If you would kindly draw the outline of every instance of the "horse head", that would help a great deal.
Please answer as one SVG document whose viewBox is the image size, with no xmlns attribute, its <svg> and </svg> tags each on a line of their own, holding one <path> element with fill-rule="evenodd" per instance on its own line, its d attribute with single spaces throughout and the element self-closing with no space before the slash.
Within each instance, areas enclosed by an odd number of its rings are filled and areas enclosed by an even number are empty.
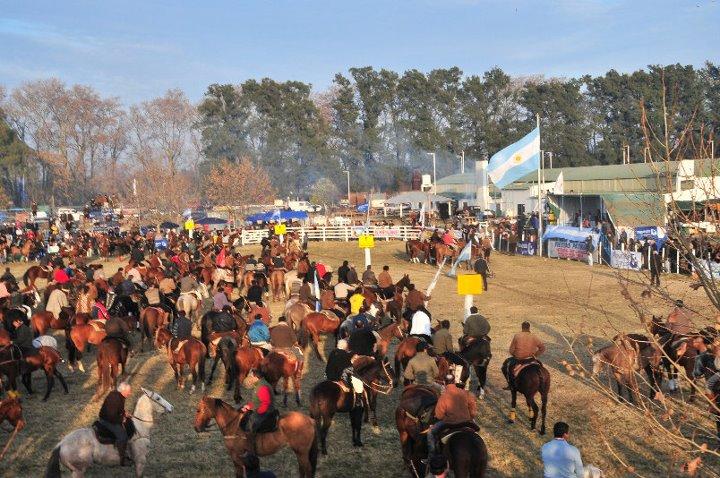
<svg viewBox="0 0 720 478">
<path fill-rule="evenodd" d="M 221 406 L 222 401 L 205 395 L 199 401 L 194 420 L 194 428 L 197 433 L 205 432 L 216 415 L 216 409 Z"/>
<path fill-rule="evenodd" d="M 172 413 L 175 407 L 171 404 L 158 393 L 141 387 L 141 389 L 146 397 L 151 400 L 152 405 L 155 412 L 160 413 Z"/>
</svg>

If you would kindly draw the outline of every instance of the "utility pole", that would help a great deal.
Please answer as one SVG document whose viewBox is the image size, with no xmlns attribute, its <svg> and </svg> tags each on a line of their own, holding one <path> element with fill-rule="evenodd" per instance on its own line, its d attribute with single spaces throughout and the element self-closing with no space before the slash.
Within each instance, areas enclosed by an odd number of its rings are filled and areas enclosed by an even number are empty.
<svg viewBox="0 0 720 478">
<path fill-rule="evenodd" d="M 461 174 L 464 174 L 465 172 L 465 154 L 463 149 L 461 152 Z"/>
<path fill-rule="evenodd" d="M 345 171 L 344 171 L 347 175 L 347 192 L 348 208 L 351 204 L 350 203 L 350 174 L 349 169 Z"/>
<path fill-rule="evenodd" d="M 714 140 L 710 140 L 710 159 L 714 159 Z"/>
<path fill-rule="evenodd" d="M 433 153 L 427 153 L 432 156 L 433 164 L 433 194 L 437 194 L 436 185 L 436 155 L 433 151 Z"/>
</svg>

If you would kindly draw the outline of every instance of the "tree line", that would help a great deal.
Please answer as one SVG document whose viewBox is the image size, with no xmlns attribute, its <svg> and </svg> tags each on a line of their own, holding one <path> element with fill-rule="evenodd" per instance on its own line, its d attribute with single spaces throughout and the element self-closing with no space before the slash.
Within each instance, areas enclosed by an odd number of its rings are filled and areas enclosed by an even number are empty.
<svg viewBox="0 0 720 478">
<path fill-rule="evenodd" d="M 24 206 L 30 201 L 82 204 L 95 193 L 117 194 L 130 203 L 175 212 L 190 201 L 217 200 L 209 180 L 236 165 L 239 171 L 267 175 L 273 192 L 281 196 L 310 196 L 316 183 L 337 193 L 345 190 L 345 170 L 350 171 L 353 190 L 390 191 L 408 187 L 413 169 L 431 173 L 430 153 L 436 153 L 438 177 L 459 171 L 459 156 L 464 153 L 467 160 L 485 159 L 533 129 L 537 113 L 541 117 L 542 149 L 553 152 L 554 167 L 621 163 L 626 147 L 633 162 L 642 161 L 653 137 L 668 137 L 675 157 L 696 158 L 709 156 L 711 143 L 720 129 L 720 70 L 709 61 L 701 68 L 685 65 L 653 66 L 627 74 L 612 70 L 603 75 L 572 78 L 512 77 L 497 67 L 481 75 L 466 75 L 457 67 L 422 72 L 414 69 L 402 73 L 365 66 L 336 74 L 330 88 L 315 93 L 310 84 L 296 81 L 248 80 L 238 84 L 211 84 L 198 104 L 193 106 L 182 91 L 171 90 L 161 97 L 125 108 L 117 98 L 104 98 L 90 86 L 66 85 L 56 79 L 32 81 L 9 92 L 1 91 L 0 154 L 3 200 Z M 238 201 L 262 197 L 238 193 Z"/>
</svg>

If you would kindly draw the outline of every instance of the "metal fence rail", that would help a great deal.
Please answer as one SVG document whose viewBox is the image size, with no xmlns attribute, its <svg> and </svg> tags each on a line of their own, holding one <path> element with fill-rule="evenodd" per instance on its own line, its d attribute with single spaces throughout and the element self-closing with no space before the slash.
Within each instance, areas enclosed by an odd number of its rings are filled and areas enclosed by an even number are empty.
<svg viewBox="0 0 720 478">
<path fill-rule="evenodd" d="M 357 240 L 358 236 L 365 231 L 364 226 L 318 226 L 316 227 L 288 227 L 287 232 L 296 232 L 300 236 L 306 233 L 309 240 L 314 241 L 346 241 Z M 422 229 L 404 225 L 399 226 L 370 226 L 370 233 L 374 236 L 376 240 L 399 240 L 406 241 L 412 239 L 418 239 Z M 241 236 L 241 244 L 243 245 L 260 243 L 263 238 L 269 236 L 270 231 L 266 229 L 260 230 L 243 230 Z"/>
</svg>

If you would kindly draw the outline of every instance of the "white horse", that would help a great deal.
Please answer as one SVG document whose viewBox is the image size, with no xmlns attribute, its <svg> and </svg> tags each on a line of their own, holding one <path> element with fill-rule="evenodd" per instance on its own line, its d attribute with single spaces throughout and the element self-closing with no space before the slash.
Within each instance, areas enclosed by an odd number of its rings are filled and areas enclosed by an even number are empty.
<svg viewBox="0 0 720 478">
<path fill-rule="evenodd" d="M 80 478 L 84 476 L 86 470 L 93 464 L 109 465 L 120 465 L 120 456 L 114 444 L 104 445 L 98 441 L 92 428 L 79 428 L 65 436 L 54 449 L 49 460 L 46 472 L 46 478 L 57 478 L 61 477 L 60 463 L 72 471 L 72 478 Z M 160 414 L 173 411 L 173 406 L 157 393 L 142 388 L 143 394 L 138 400 L 132 418 L 136 431 L 128 443 L 128 448 L 135 465 L 135 472 L 136 478 L 142 476 L 146 464 L 150 441 L 150 430 L 154 423 L 153 412 Z"/>
<path fill-rule="evenodd" d="M 205 284 L 200 284 L 197 288 L 192 291 L 185 293 L 181 293 L 176 303 L 176 309 L 185 311 L 187 317 L 196 323 L 199 318 L 203 299 L 206 299 L 210 297 L 209 292 Z"/>
</svg>

